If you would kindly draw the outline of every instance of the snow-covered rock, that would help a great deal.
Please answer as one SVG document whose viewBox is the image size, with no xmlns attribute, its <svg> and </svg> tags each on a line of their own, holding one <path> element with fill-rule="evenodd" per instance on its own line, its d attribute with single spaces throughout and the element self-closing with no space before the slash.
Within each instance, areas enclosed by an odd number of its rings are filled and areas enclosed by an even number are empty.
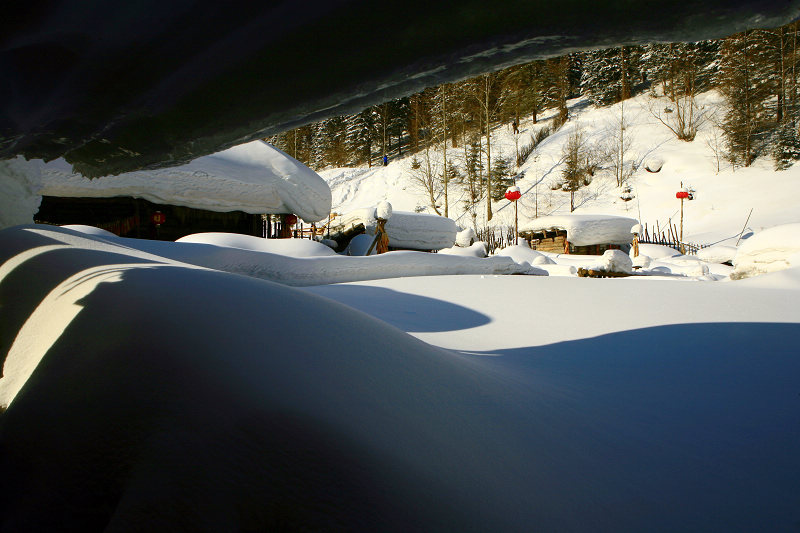
<svg viewBox="0 0 800 533">
<path fill-rule="evenodd" d="M 734 269 L 731 277 L 738 279 L 749 277 L 760 274 L 779 271 L 794 266 L 800 266 L 800 223 L 792 223 L 769 228 L 756 234 L 742 243 L 739 247 L 733 261 Z"/>
</svg>

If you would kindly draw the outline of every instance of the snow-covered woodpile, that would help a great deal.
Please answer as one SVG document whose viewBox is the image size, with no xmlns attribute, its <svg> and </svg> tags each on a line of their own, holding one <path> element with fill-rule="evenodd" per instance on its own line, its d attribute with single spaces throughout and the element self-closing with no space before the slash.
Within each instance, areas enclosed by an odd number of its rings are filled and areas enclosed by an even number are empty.
<svg viewBox="0 0 800 533">
<path fill-rule="evenodd" d="M 395 250 L 399 249 L 429 251 L 450 248 L 454 246 L 459 228 L 452 219 L 436 215 L 398 211 L 393 211 L 391 217 L 384 225 L 389 239 L 389 250 Z M 331 238 L 339 242 L 342 249 L 356 236 L 364 233 L 374 237 L 378 226 L 378 211 L 374 208 L 365 208 L 353 211 L 335 219 L 331 224 Z"/>
</svg>

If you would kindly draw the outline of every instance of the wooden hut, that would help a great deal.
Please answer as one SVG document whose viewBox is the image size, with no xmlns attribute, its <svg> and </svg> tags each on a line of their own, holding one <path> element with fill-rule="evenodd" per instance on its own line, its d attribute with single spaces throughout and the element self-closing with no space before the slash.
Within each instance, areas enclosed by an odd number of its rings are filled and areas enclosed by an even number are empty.
<svg viewBox="0 0 800 533">
<path fill-rule="evenodd" d="M 602 255 L 606 250 L 613 249 L 629 250 L 633 237 L 630 229 L 639 222 L 635 218 L 607 215 L 571 215 L 553 215 L 534 219 L 520 226 L 520 236 L 525 238 L 533 249 L 554 253 L 589 255 Z"/>
<path fill-rule="evenodd" d="M 41 205 L 34 221 L 59 225 L 81 224 L 99 227 L 121 236 L 173 240 L 193 233 L 212 232 L 238 233 L 267 237 L 285 237 L 292 233 L 286 230 L 299 218 L 309 222 L 324 220 L 330 214 L 331 194 L 327 183 L 312 170 L 281 151 L 261 141 L 255 141 L 172 168 L 140 171 L 90 180 L 72 172 L 70 166 L 62 160 L 44 164 L 42 170 Z"/>
</svg>

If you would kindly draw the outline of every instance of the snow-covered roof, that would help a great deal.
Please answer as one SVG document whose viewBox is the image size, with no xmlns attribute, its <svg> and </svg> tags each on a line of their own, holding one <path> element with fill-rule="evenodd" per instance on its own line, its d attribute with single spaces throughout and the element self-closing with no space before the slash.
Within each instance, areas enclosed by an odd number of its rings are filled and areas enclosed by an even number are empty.
<svg viewBox="0 0 800 533">
<path fill-rule="evenodd" d="M 141 198 L 160 204 L 177 205 L 220 212 L 241 211 L 254 214 L 267 213 L 292 213 L 309 222 L 315 222 L 328 217 L 331 207 L 331 191 L 326 182 L 314 171 L 280 150 L 262 141 L 255 141 L 199 158 L 187 164 L 171 168 L 138 171 L 90 180 L 72 172 L 70 165 L 61 159 L 43 166 L 41 173 L 41 187 L 39 193 L 44 196 L 75 197 L 110 197 L 129 196 Z"/>
<path fill-rule="evenodd" d="M 437 215 L 399 211 L 394 211 L 385 226 L 391 247 L 418 250 L 437 250 L 453 247 L 458 231 L 458 227 L 452 219 Z M 363 224 L 367 233 L 374 235 L 377 225 L 375 214 L 375 208 L 363 208 L 346 214 L 332 222 L 332 232 L 341 232 L 345 233 L 354 227 Z"/>
<path fill-rule="evenodd" d="M 534 232 L 559 229 L 566 230 L 568 239 L 571 244 L 578 246 L 584 246 L 598 244 L 621 244 L 630 243 L 633 237 L 630 229 L 639 222 L 635 218 L 607 215 L 573 215 L 555 215 L 540 217 L 520 225 L 519 232 Z"/>
</svg>

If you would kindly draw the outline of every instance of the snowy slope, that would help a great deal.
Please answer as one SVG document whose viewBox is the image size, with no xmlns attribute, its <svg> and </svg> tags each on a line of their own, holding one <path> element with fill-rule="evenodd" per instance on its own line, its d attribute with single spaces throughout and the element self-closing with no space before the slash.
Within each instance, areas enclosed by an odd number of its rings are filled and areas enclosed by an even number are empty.
<svg viewBox="0 0 800 533">
<path fill-rule="evenodd" d="M 781 172 L 775 172 L 770 157 L 762 157 L 750 168 L 732 168 L 723 161 L 719 173 L 712 145 L 715 138 L 721 143 L 721 134 L 712 121 L 722 116 L 722 98 L 714 91 L 698 96 L 698 104 L 706 117 L 694 141 L 687 143 L 678 139 L 652 115 L 670 105 L 666 99 L 643 94 L 625 102 L 623 110 L 619 104 L 597 109 L 584 99 L 570 101 L 570 119 L 563 128 L 544 140 L 518 171 L 524 175 L 517 183 L 523 194 L 518 206 L 520 226 L 537 216 L 569 213 L 569 193 L 550 189 L 560 180 L 562 148 L 571 133 L 580 129 L 589 146 L 600 151 L 607 143 L 607 137 L 617 129 L 622 110 L 631 145 L 625 159 L 639 165 L 629 181 L 634 199 L 625 203 L 607 164 L 598 171 L 590 185 L 576 192 L 576 213 L 620 215 L 638 219 L 650 229 L 657 224 L 663 229 L 670 223 L 679 226 L 680 202 L 674 196 L 682 185 L 695 188 L 697 199 L 685 203 L 684 240 L 708 245 L 732 237 L 734 244 L 752 208 L 748 227 L 756 231 L 780 224 L 800 221 L 800 164 Z M 333 211 L 342 213 L 387 199 L 400 210 L 427 206 L 426 194 L 413 185 L 410 168 L 411 156 L 406 156 L 376 169 L 325 169 L 319 173 L 332 187 Z M 516 148 L 514 135 L 508 125 L 493 130 L 492 154 L 513 159 Z M 473 225 L 470 216 L 464 212 L 463 194 L 456 185 L 450 185 L 450 216 L 464 228 Z M 522 119 L 517 144 L 521 146 L 529 142 L 533 132 L 552 123 L 553 112 L 549 110 L 535 126 L 529 118 Z M 508 201 L 502 200 L 493 204 L 493 225 L 513 225 L 514 209 Z M 448 149 L 448 160 L 455 165 L 463 161 L 463 149 Z M 644 166 L 651 161 L 664 162 L 660 173 L 648 173 Z M 478 208 L 478 227 L 484 227 L 485 206 Z M 434 164 L 441 156 L 440 152 L 431 151 Z"/>
</svg>

